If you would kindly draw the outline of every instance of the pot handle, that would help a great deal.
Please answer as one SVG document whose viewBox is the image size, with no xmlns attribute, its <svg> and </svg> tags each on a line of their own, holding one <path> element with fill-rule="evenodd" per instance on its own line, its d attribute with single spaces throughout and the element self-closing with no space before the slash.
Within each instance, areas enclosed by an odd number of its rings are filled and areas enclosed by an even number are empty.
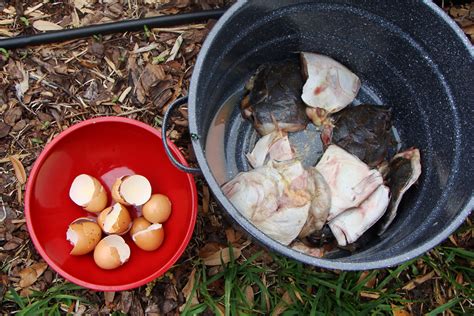
<svg viewBox="0 0 474 316">
<path fill-rule="evenodd" d="M 173 165 L 180 170 L 185 172 L 194 174 L 201 173 L 201 170 L 198 168 L 194 168 L 186 166 L 180 163 L 173 155 L 169 147 L 168 141 L 169 142 L 171 141 L 167 138 L 166 134 L 168 126 L 168 121 L 170 116 L 174 109 L 188 102 L 188 96 L 177 99 L 172 103 L 171 103 L 165 112 L 162 122 L 162 140 L 166 154 Z"/>
</svg>

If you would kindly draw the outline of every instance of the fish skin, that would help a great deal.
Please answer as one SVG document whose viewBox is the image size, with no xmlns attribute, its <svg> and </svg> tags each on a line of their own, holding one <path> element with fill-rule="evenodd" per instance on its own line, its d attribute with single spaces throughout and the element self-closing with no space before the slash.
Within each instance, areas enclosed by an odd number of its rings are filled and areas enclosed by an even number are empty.
<svg viewBox="0 0 474 316">
<path fill-rule="evenodd" d="M 303 79 L 301 76 L 301 69 L 299 64 L 291 61 L 283 61 L 262 64 L 246 84 L 246 93 L 241 102 L 241 112 L 243 117 L 251 122 L 256 130 L 263 136 L 278 130 L 288 132 L 295 132 L 304 130 L 309 122 L 305 112 L 306 107 L 304 103 L 301 99 L 301 92 L 303 85 Z"/>
<path fill-rule="evenodd" d="M 374 192 L 377 187 L 383 184 L 383 178 L 379 171 L 370 168 L 356 157 L 336 145 L 330 145 L 326 150 L 316 166 L 316 170 L 321 173 L 329 186 L 331 193 L 331 206 L 327 220 L 329 221 L 348 209 L 358 206 Z"/>
<path fill-rule="evenodd" d="M 388 173 L 386 176 L 386 180 L 391 190 L 392 196 L 387 211 L 380 221 L 378 235 L 382 235 L 388 228 L 395 218 L 397 214 L 397 210 L 403 196 L 418 179 L 421 174 L 420 150 L 413 148 L 399 153 L 393 157 L 388 167 Z"/>
<path fill-rule="evenodd" d="M 360 206 L 346 210 L 328 223 L 340 247 L 354 243 L 358 238 L 378 221 L 384 214 L 390 201 L 390 189 L 384 185 L 380 185 L 366 200 L 362 202 Z"/>
</svg>

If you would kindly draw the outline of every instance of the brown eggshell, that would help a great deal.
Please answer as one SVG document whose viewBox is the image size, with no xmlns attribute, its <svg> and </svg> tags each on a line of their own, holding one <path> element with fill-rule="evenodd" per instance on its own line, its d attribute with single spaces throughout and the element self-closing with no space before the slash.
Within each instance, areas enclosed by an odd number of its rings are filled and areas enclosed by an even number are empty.
<svg viewBox="0 0 474 316">
<path fill-rule="evenodd" d="M 72 255 L 83 255 L 88 253 L 93 250 L 100 240 L 102 232 L 98 224 L 90 220 L 85 219 L 83 220 L 77 220 L 70 224 L 69 229 L 73 230 L 76 234 L 77 240 L 73 248 L 70 253 Z"/>
<path fill-rule="evenodd" d="M 139 217 L 135 219 L 134 220 L 132 226 L 130 230 L 130 235 L 133 236 L 134 234 L 147 228 L 152 224 L 143 217 Z"/>
<path fill-rule="evenodd" d="M 110 234 L 116 234 L 120 235 L 126 233 L 130 229 L 131 225 L 131 218 L 129 213 L 125 206 L 124 206 L 119 203 L 117 203 L 112 206 L 102 211 L 98 217 L 97 221 L 100 227 L 105 233 Z M 107 218 L 112 215 L 113 210 L 117 204 L 120 209 L 119 214 L 115 221 L 111 226 L 109 230 L 107 230 L 106 223 Z"/>
<path fill-rule="evenodd" d="M 149 231 L 135 233 L 132 238 L 137 246 L 143 250 L 148 251 L 153 251 L 159 248 L 162 244 L 164 240 L 164 231 L 163 227 L 158 229 L 148 230 Z"/>
<path fill-rule="evenodd" d="M 118 268 L 128 260 L 130 256 L 130 248 L 125 242 L 122 237 L 115 235 L 111 235 L 106 237 L 99 242 L 95 248 L 94 253 L 94 261 L 100 268 L 108 270 Z M 118 246 L 123 247 L 124 252 L 128 252 L 128 256 L 121 261 Z M 109 240 L 112 238 L 118 240 L 119 245 L 112 243 Z"/>
<path fill-rule="evenodd" d="M 166 221 L 170 217 L 171 213 L 171 203 L 169 199 L 166 195 L 158 194 L 153 194 L 148 202 L 143 205 L 142 209 L 142 213 L 145 218 L 152 223 L 162 223 Z"/>
<path fill-rule="evenodd" d="M 130 204 L 126 202 L 123 198 L 120 193 L 120 187 L 122 183 L 123 179 L 127 176 L 123 176 L 119 178 L 114 182 L 114 183 L 111 190 L 111 193 L 113 200 L 121 204 L 126 206 L 130 206 Z"/>
<path fill-rule="evenodd" d="M 87 211 L 97 213 L 97 212 L 101 212 L 106 207 L 107 203 L 107 194 L 104 188 L 98 180 L 92 177 L 94 182 L 95 188 L 94 196 L 91 200 L 84 208 Z"/>
</svg>

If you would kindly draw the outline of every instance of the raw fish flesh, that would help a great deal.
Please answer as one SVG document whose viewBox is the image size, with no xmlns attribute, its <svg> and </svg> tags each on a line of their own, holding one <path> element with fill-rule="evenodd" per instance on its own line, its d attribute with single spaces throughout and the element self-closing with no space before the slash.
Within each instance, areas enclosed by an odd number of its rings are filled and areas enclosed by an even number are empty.
<svg viewBox="0 0 474 316">
<path fill-rule="evenodd" d="M 306 81 L 303 88 L 301 97 L 305 104 L 309 107 L 306 112 L 315 125 L 322 125 L 328 114 L 335 113 L 341 110 L 352 102 L 358 93 L 361 83 L 358 77 L 343 65 L 328 56 L 313 53 L 301 52 L 301 59 L 302 69 Z"/>
<path fill-rule="evenodd" d="M 326 150 L 316 166 L 316 168 L 323 176 L 329 186 L 331 193 L 331 207 L 329 211 L 328 220 L 331 220 L 345 210 L 359 206 L 365 199 L 367 199 L 374 190 L 383 183 L 383 178 L 379 171 L 370 168 L 356 157 L 336 145 L 330 145 Z"/>
<path fill-rule="evenodd" d="M 390 200 L 388 187 L 384 185 L 380 185 L 366 200 L 362 202 L 360 206 L 344 211 L 328 223 L 340 247 L 353 243 L 365 232 L 382 217 L 386 210 Z"/>
</svg>

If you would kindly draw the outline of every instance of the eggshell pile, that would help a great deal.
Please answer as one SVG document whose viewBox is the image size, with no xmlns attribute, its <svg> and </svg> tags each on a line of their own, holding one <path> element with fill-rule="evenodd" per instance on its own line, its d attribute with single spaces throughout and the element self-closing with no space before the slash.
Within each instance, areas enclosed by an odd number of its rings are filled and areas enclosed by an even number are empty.
<svg viewBox="0 0 474 316">
<path fill-rule="evenodd" d="M 69 195 L 72 201 L 87 211 L 98 214 L 97 218 L 82 217 L 75 220 L 70 224 L 65 237 L 73 245 L 70 255 L 84 255 L 93 251 L 93 257 L 95 262 L 100 268 L 108 270 L 118 268 L 129 260 L 132 251 L 122 236 L 130 231 L 131 240 L 141 249 L 147 251 L 153 251 L 159 248 L 164 240 L 164 229 L 162 224 L 170 218 L 172 205 L 168 197 L 162 194 L 152 194 L 152 188 L 150 182 L 143 175 L 130 175 L 117 178 L 111 189 L 111 193 L 114 203 L 108 207 L 107 194 L 101 183 L 95 177 L 83 173 L 75 178 L 70 188 Z M 137 217 L 132 221 L 131 213 L 127 207 L 140 207 L 144 217 Z M 103 231 L 107 236 L 101 239 Z"/>
</svg>

